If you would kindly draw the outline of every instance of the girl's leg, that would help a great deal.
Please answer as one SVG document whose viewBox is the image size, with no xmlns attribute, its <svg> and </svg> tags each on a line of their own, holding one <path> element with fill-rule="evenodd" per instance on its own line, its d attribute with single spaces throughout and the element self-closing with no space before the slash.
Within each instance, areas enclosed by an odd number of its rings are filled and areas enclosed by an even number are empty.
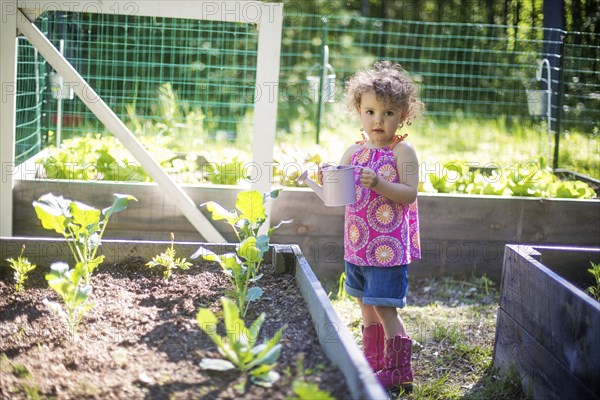
<svg viewBox="0 0 600 400">
<path fill-rule="evenodd" d="M 364 328 L 377 323 L 381 323 L 380 318 L 375 308 L 375 306 L 369 305 L 364 304 L 361 298 L 357 298 L 358 303 L 360 307 Z"/>
<path fill-rule="evenodd" d="M 406 331 L 403 321 L 398 315 L 395 307 L 391 307 L 375 306 L 375 310 L 382 322 L 385 333 L 384 361 L 382 370 L 377 372 L 376 376 L 385 388 L 390 389 L 397 386 L 401 387 L 408 392 L 412 391 L 413 374 L 411 363 L 411 350 L 412 342 Z"/>
<path fill-rule="evenodd" d="M 377 306 L 371 306 L 374 310 L 378 318 L 383 325 L 384 330 L 386 338 L 392 338 L 398 334 L 404 337 L 408 336 L 405 326 L 402 320 L 399 316 L 395 307 Z M 363 315 L 363 321 L 364 319 L 364 313 Z"/>
<path fill-rule="evenodd" d="M 384 330 L 374 306 L 364 304 L 361 298 L 357 298 L 361 311 L 363 323 L 362 333 L 363 339 L 363 350 L 366 358 L 373 371 L 377 372 L 383 369 L 384 365 L 384 353 L 385 337 Z"/>
</svg>

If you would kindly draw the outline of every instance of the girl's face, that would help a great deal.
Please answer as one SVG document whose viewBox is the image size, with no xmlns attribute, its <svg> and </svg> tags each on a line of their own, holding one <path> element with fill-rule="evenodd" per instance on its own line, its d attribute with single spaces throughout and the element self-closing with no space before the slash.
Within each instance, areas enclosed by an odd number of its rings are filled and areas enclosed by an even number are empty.
<svg viewBox="0 0 600 400">
<path fill-rule="evenodd" d="M 363 128 L 367 134 L 374 147 L 385 147 L 393 142 L 393 138 L 397 130 L 399 125 L 403 121 L 404 116 L 400 109 L 397 108 L 378 99 L 374 91 L 370 91 L 363 94 L 361 98 L 360 106 L 358 110 Z"/>
</svg>

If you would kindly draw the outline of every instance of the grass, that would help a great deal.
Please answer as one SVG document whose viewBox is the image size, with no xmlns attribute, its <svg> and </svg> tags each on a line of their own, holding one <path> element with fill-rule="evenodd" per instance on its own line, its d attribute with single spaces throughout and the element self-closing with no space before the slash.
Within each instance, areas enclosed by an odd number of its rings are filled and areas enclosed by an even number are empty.
<svg viewBox="0 0 600 400">
<path fill-rule="evenodd" d="M 13 388 L 15 392 L 23 392 L 28 399 L 35 400 L 42 398 L 39 392 L 39 390 L 27 366 L 19 363 L 12 362 L 5 353 L 0 353 L 0 374 L 12 374 L 19 379 L 18 384 L 20 388 Z"/>
<path fill-rule="evenodd" d="M 407 300 L 408 304 L 400 313 L 413 340 L 413 370 L 416 377 L 413 394 L 401 394 L 393 398 L 410 400 L 423 399 L 506 399 L 516 400 L 529 398 L 523 391 L 518 375 L 513 371 L 505 375 L 499 375 L 492 366 L 493 347 L 495 335 L 496 317 L 499 294 L 493 282 L 484 276 L 465 280 L 445 279 L 422 279 L 411 281 Z M 331 292 L 332 304 L 358 344 L 362 347 L 361 322 L 360 312 L 354 299 L 340 295 L 337 282 L 324 282 L 324 286 Z"/>
</svg>

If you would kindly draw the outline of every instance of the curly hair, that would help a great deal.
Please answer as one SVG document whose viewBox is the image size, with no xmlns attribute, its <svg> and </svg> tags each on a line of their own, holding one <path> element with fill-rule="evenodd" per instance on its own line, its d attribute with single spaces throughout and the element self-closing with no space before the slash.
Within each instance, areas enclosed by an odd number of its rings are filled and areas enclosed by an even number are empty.
<svg viewBox="0 0 600 400">
<path fill-rule="evenodd" d="M 360 105 L 362 95 L 367 92 L 374 91 L 378 99 L 382 99 L 386 104 L 390 104 L 399 109 L 406 114 L 405 122 L 409 123 L 421 116 L 425 108 L 425 104 L 418 99 L 418 87 L 413 81 L 405 70 L 399 64 L 388 61 L 379 61 L 370 69 L 358 71 L 346 81 L 345 90 L 345 97 L 346 105 L 349 111 L 355 111 Z"/>
</svg>

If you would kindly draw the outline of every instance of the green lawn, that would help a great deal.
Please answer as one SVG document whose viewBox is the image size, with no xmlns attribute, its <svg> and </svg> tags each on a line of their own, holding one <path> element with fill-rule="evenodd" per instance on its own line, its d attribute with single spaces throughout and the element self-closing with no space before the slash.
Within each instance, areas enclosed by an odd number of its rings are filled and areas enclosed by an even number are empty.
<svg viewBox="0 0 600 400">
<path fill-rule="evenodd" d="M 409 400 L 424 399 L 519 400 L 529 398 L 522 390 L 518 377 L 513 372 L 503 377 L 492 367 L 492 360 L 499 292 L 493 283 L 485 277 L 474 277 L 464 281 L 458 281 L 451 278 L 411 280 L 407 297 L 407 306 L 399 311 L 413 340 L 413 353 L 412 360 L 415 382 L 414 391 L 411 395 L 401 394 L 392 398 Z M 334 308 L 358 344 L 362 347 L 361 322 L 360 311 L 354 299 L 346 296 L 337 286 L 336 282 L 325 282 L 325 287 L 329 289 Z"/>
</svg>

